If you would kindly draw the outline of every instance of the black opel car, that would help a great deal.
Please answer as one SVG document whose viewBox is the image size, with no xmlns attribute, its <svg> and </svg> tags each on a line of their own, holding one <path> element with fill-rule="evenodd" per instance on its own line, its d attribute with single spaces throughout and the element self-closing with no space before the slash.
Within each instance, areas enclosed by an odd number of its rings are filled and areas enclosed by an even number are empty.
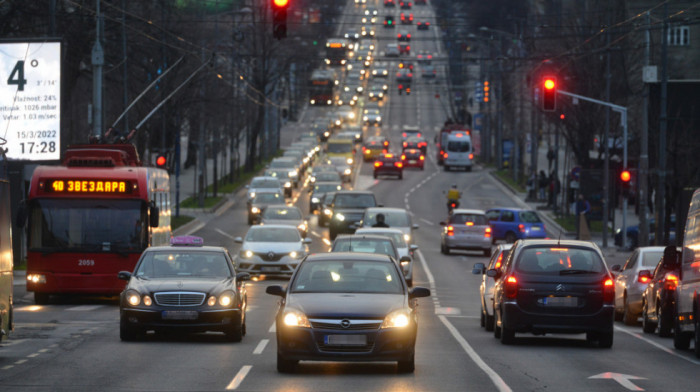
<svg viewBox="0 0 700 392">
<path fill-rule="evenodd" d="M 281 286 L 267 286 L 266 293 L 282 297 L 276 317 L 277 365 L 278 372 L 293 372 L 299 360 L 324 361 L 377 361 L 398 362 L 398 372 L 413 372 L 415 361 L 415 345 L 417 333 L 416 298 L 430 296 L 430 290 L 422 287 L 408 288 L 396 262 L 386 255 L 340 252 L 310 255 L 302 261 L 293 275 L 286 289 Z"/>
<path fill-rule="evenodd" d="M 330 218 L 329 223 L 329 236 L 332 241 L 339 234 L 350 234 L 354 233 L 357 223 L 361 221 L 366 208 L 378 206 L 373 192 L 369 191 L 340 191 L 336 192 L 332 202 L 328 208 Z"/>
<path fill-rule="evenodd" d="M 513 246 L 506 260 L 500 268 L 487 271 L 487 275 L 496 279 L 494 293 L 495 337 L 500 338 L 503 344 L 514 343 L 515 333 L 528 332 L 538 335 L 549 333 L 585 333 L 589 343 L 597 342 L 600 347 L 609 348 L 613 343 L 614 282 L 599 248 L 592 242 L 547 240 L 517 240 Z"/>
<path fill-rule="evenodd" d="M 171 330 L 187 332 L 219 331 L 224 333 L 230 341 L 238 342 L 246 332 L 246 322 L 247 294 L 244 282 L 250 278 L 249 273 L 236 273 L 232 260 L 227 250 L 220 247 L 204 246 L 200 237 L 185 236 L 172 238 L 170 246 L 149 247 L 143 253 L 133 272 L 120 271 L 118 277 L 129 282 L 120 296 L 120 338 L 124 341 L 139 340 L 150 330 Z"/>
</svg>

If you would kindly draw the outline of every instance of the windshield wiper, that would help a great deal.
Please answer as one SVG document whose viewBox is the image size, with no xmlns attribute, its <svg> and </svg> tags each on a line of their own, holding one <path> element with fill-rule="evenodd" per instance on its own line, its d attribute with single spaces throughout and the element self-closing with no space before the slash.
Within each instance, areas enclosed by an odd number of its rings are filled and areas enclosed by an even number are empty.
<svg viewBox="0 0 700 392">
<path fill-rule="evenodd" d="M 573 269 L 569 269 L 567 270 L 560 270 L 559 273 L 561 275 L 582 274 L 596 274 L 597 272 L 589 270 Z"/>
</svg>

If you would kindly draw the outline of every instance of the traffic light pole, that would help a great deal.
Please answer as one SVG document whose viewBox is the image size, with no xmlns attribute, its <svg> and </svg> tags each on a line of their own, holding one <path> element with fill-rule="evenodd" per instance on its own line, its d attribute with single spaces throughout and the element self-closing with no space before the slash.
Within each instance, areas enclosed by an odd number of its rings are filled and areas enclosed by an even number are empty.
<svg viewBox="0 0 700 392">
<path fill-rule="evenodd" d="M 607 102 L 587 97 L 561 90 L 557 90 L 556 94 L 559 94 L 608 107 L 614 111 L 620 113 L 621 117 L 621 124 L 623 128 L 623 168 L 627 168 L 628 156 L 627 151 L 628 139 L 627 135 L 628 131 L 627 108 Z M 622 238 L 622 247 L 626 249 L 627 243 L 627 237 L 626 233 L 627 225 L 627 197 L 623 197 L 623 207 L 621 236 Z M 603 238 L 607 240 L 607 228 L 608 216 L 603 216 Z M 604 202 L 609 206 L 609 192 L 606 192 Z M 609 161 L 609 156 L 606 155 L 605 159 Z M 606 139 L 605 144 L 609 143 Z"/>
</svg>

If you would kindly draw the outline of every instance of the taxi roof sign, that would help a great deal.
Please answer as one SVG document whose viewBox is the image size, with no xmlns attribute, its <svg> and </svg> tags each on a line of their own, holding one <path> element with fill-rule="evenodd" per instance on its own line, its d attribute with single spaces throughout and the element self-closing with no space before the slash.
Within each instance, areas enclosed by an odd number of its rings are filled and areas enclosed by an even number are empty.
<svg viewBox="0 0 700 392">
<path fill-rule="evenodd" d="M 203 246 L 204 243 L 203 238 L 195 236 L 176 236 L 171 238 L 170 242 L 171 246 Z"/>
</svg>

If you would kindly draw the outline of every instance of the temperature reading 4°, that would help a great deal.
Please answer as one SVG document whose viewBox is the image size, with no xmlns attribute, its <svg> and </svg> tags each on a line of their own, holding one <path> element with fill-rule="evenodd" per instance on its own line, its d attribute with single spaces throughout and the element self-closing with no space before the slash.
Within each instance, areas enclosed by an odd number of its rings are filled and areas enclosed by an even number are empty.
<svg viewBox="0 0 700 392">
<path fill-rule="evenodd" d="M 28 83 L 24 76 L 24 61 L 19 60 L 16 64 L 11 73 L 7 81 L 7 85 L 17 85 L 18 91 L 24 91 L 24 85 Z"/>
</svg>

